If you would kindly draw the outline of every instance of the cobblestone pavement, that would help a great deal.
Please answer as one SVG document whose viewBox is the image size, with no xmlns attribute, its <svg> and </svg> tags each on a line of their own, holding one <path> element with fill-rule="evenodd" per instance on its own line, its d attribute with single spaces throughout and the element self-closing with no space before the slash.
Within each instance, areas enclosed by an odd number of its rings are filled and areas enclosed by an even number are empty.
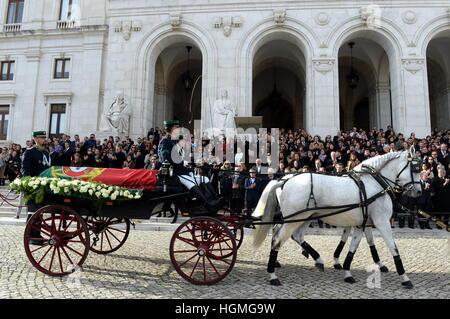
<svg viewBox="0 0 450 319">
<path fill-rule="evenodd" d="M 339 239 L 336 231 L 319 235 L 315 234 L 307 235 L 306 240 L 320 252 L 325 262 L 325 273 L 321 272 L 315 268 L 312 261 L 303 257 L 298 245 L 290 240 L 282 249 L 279 255 L 279 260 L 283 267 L 277 272 L 283 285 L 279 287 L 269 286 L 266 264 L 269 250 L 269 237 L 259 250 L 254 250 L 251 238 L 247 237 L 239 251 L 238 258 L 233 270 L 224 280 L 213 286 L 197 286 L 189 283 L 180 277 L 171 265 L 168 249 L 172 232 L 131 231 L 129 239 L 121 249 L 107 256 L 90 253 L 81 272 L 76 272 L 79 282 L 68 277 L 50 277 L 34 269 L 25 255 L 22 237 L 24 226 L 0 225 L 0 269 L 0 299 L 9 298 L 219 298 L 410 298 L 450 298 L 450 256 L 447 245 L 447 232 L 429 235 L 396 233 L 395 237 L 407 272 L 415 287 L 411 291 L 401 288 L 399 276 L 395 273 L 393 260 L 381 238 L 377 237 L 376 242 L 381 259 L 391 271 L 381 274 L 381 288 L 370 289 L 365 282 L 370 274 L 366 269 L 371 263 L 371 256 L 367 243 L 363 240 L 352 264 L 353 275 L 359 281 L 353 285 L 343 282 L 343 271 L 334 270 L 332 256 Z M 348 243 L 340 259 L 344 258 Z"/>
</svg>

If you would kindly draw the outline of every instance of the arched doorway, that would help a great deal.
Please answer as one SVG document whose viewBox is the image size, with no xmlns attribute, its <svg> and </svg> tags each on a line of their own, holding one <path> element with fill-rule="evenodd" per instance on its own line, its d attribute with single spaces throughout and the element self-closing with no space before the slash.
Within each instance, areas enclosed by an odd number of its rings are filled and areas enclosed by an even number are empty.
<svg viewBox="0 0 450 319">
<path fill-rule="evenodd" d="M 392 116 L 390 59 L 386 50 L 376 41 L 368 38 L 365 33 L 359 33 L 348 38 L 341 46 L 339 50 L 339 89 L 340 117 L 341 129 L 348 130 L 354 127 L 361 128 L 365 130 L 378 129 L 386 129 L 387 125 L 392 125 Z"/>
<path fill-rule="evenodd" d="M 271 35 L 271 40 L 265 42 L 256 52 L 253 59 L 252 108 L 253 116 L 263 116 L 263 127 L 268 128 L 278 128 L 293 129 L 304 128 L 305 86 L 305 59 L 304 55 L 295 42 L 299 41 L 290 34 L 282 33 Z"/>
<path fill-rule="evenodd" d="M 430 106 L 430 110 L 431 128 L 441 130 L 450 128 L 450 53 L 450 30 L 447 30 L 434 37 L 430 42 L 427 49 L 427 63 L 428 83 Z"/>
<path fill-rule="evenodd" d="M 202 64 L 202 54 L 199 48 L 187 41 L 170 45 L 161 52 L 156 61 L 155 68 L 155 76 L 154 103 L 153 107 L 154 115 L 154 126 L 160 126 L 164 120 L 171 119 L 175 119 L 180 120 L 181 125 L 189 129 L 193 129 L 194 124 L 193 120 L 201 120 Z"/>
</svg>

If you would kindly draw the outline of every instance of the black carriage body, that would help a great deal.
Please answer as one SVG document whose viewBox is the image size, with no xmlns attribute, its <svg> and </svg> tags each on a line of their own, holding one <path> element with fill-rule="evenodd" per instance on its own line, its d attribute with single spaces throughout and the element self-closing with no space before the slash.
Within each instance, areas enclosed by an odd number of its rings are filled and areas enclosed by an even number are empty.
<svg viewBox="0 0 450 319">
<path fill-rule="evenodd" d="M 99 199 L 97 200 L 87 199 L 71 196 L 66 196 L 51 194 L 46 194 L 43 202 L 39 204 L 29 203 L 29 209 L 31 205 L 34 211 L 48 205 L 59 205 L 68 207 L 72 209 L 82 216 L 122 218 L 137 219 L 148 219 L 151 217 L 155 207 L 163 203 L 168 202 L 174 203 L 183 211 L 185 210 L 189 212 L 190 208 L 190 199 L 187 192 L 173 192 L 175 189 L 169 189 L 165 192 L 158 187 L 153 191 L 144 190 L 143 196 L 139 199 L 121 200 L 109 200 Z"/>
</svg>

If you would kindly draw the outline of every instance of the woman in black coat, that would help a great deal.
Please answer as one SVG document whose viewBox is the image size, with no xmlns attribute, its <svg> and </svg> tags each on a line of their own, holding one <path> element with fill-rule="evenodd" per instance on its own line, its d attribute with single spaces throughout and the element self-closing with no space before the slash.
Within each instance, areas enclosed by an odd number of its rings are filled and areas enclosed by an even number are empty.
<svg viewBox="0 0 450 319">
<path fill-rule="evenodd" d="M 11 182 L 15 180 L 16 178 L 20 173 L 21 164 L 21 160 L 20 156 L 18 152 L 14 150 L 11 155 L 8 161 L 7 162 L 7 172 L 8 180 Z"/>
</svg>

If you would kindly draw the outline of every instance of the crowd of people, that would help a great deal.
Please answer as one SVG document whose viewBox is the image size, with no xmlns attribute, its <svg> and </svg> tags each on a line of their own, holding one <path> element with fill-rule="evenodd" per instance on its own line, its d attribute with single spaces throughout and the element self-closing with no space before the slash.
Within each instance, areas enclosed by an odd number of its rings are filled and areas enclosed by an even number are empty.
<svg viewBox="0 0 450 319">
<path fill-rule="evenodd" d="M 269 169 L 266 174 L 261 174 L 263 167 L 269 165 L 274 154 L 270 153 L 270 143 L 273 138 L 269 133 L 263 137 L 267 139 L 267 145 L 258 144 L 258 149 L 267 153 L 267 164 L 258 159 L 252 163 L 248 161 L 253 155 L 248 141 L 244 139 L 228 140 L 223 146 L 224 159 L 218 157 L 207 136 L 202 139 L 202 144 L 207 150 L 208 157 L 190 166 L 199 174 L 207 175 L 212 181 L 217 190 L 230 201 L 233 209 L 251 211 L 256 205 L 265 186 L 271 179 L 298 172 L 311 172 L 340 174 L 350 170 L 366 159 L 392 151 L 406 150 L 413 144 L 417 154 L 422 160 L 421 182 L 424 194 L 414 204 L 424 210 L 444 213 L 450 211 L 450 154 L 449 150 L 450 130 L 442 131 L 434 130 L 432 135 L 418 140 L 413 132 L 408 136 L 394 132 L 391 126 L 386 129 L 367 131 L 355 128 L 347 131 L 340 131 L 334 136 L 329 135 L 324 138 L 307 134 L 305 130 L 280 130 L 279 141 L 279 164 L 277 169 Z M 161 165 L 158 156 L 158 143 L 164 135 L 163 129 L 155 128 L 149 131 L 145 137 L 140 137 L 134 140 L 128 137 L 124 139 L 111 136 L 102 140 L 92 134 L 86 137 L 64 135 L 46 139 L 52 166 L 101 167 L 132 169 L 159 169 Z M 24 152 L 34 144 L 30 139 L 24 148 L 16 143 L 2 149 L 0 155 L 0 185 L 4 185 L 6 180 L 12 181 L 19 175 Z M 234 149 L 233 161 L 226 161 L 227 150 Z M 421 227 L 425 228 L 430 227 L 425 223 Z M 232 149 L 230 143 L 235 143 Z M 193 138 L 192 145 L 196 144 Z"/>
</svg>

